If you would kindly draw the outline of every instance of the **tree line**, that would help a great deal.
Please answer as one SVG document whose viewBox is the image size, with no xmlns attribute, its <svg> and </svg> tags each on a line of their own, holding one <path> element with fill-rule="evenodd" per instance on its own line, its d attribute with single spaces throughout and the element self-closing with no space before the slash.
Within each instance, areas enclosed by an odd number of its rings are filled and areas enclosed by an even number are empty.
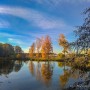
<svg viewBox="0 0 90 90">
<path fill-rule="evenodd" d="M 19 57 L 19 54 L 22 53 L 23 53 L 23 51 L 21 47 L 19 46 L 12 46 L 11 44 L 5 43 L 0 43 L 0 57 L 11 57 L 9 58 Z"/>
</svg>

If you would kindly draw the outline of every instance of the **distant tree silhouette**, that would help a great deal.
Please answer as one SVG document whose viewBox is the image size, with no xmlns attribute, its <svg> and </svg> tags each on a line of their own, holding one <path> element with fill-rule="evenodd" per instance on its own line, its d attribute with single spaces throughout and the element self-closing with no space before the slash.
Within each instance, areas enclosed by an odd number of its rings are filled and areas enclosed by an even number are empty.
<svg viewBox="0 0 90 90">
<path fill-rule="evenodd" d="M 6 43 L 2 44 L 4 43 L 0 43 L 0 57 L 8 57 L 12 59 L 16 57 L 17 57 L 18 54 L 23 53 L 23 51 L 20 46 L 13 46 L 10 44 Z M 22 55 L 21 56 L 22 58 Z"/>
<path fill-rule="evenodd" d="M 23 51 L 20 46 L 15 46 L 14 49 L 15 53 L 18 53 L 16 54 L 21 53 L 23 52 Z"/>
<path fill-rule="evenodd" d="M 3 44 L 3 55 L 6 57 L 10 57 L 8 56 L 14 55 L 15 51 L 14 53 L 14 49 L 12 45 L 8 44 Z"/>
<path fill-rule="evenodd" d="M 3 45 L 4 44 L 0 43 L 0 57 L 4 56 L 3 55 Z"/>
</svg>

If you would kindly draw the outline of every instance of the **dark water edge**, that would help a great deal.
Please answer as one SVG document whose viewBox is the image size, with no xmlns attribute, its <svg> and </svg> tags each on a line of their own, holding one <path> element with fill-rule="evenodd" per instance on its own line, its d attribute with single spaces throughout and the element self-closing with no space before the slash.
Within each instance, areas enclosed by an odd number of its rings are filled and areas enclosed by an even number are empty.
<svg viewBox="0 0 90 90">
<path fill-rule="evenodd" d="M 80 89 L 81 90 L 82 90 L 83 87 L 83 90 L 88 90 L 90 83 L 89 81 L 90 79 L 90 71 L 75 69 L 77 68 L 72 68 L 70 63 L 59 62 L 53 61 L 37 61 L 23 60 L 25 61 L 21 60 L 17 60 L 1 61 L 0 59 L 0 90 L 37 90 L 35 89 L 40 90 L 78 90 L 79 87 Z M 81 85 L 83 86 L 81 89 Z"/>
</svg>

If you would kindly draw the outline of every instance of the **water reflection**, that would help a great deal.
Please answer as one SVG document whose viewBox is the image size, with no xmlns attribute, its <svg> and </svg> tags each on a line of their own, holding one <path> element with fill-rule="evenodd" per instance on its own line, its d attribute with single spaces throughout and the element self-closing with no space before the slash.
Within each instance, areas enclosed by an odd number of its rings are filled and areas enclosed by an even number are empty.
<svg viewBox="0 0 90 90">
<path fill-rule="evenodd" d="M 36 69 L 36 79 L 41 81 L 41 63 L 39 62 L 37 62 Z"/>
<path fill-rule="evenodd" d="M 11 60 L 13 61 L 0 61 L 0 75 L 5 75 L 6 76 L 10 74 L 12 72 L 18 72 L 21 68 L 23 65 L 22 61 L 18 60 L 19 61 L 15 61 Z"/>
<path fill-rule="evenodd" d="M 65 90 L 69 90 L 68 88 L 69 88 L 69 87 L 74 85 L 74 86 L 77 85 L 78 83 L 85 82 L 86 79 L 87 81 L 90 80 L 90 72 L 89 71 L 87 72 L 86 71 L 82 71 L 78 69 L 71 68 L 71 64 L 70 63 L 67 63 L 67 64 L 64 63 L 61 63 L 61 62 L 50 62 L 48 61 L 48 62 L 34 62 L 34 61 L 26 61 L 25 62 L 20 60 L 16 60 L 16 61 L 13 60 L 12 61 L 0 61 L 0 81 L 3 78 L 4 79 L 4 77 L 2 77 L 4 75 L 6 78 L 9 79 L 9 82 L 11 80 L 12 82 L 16 82 L 14 84 L 12 83 L 12 86 L 10 86 L 11 87 L 13 88 L 13 85 L 16 88 L 16 87 L 19 87 L 19 89 L 18 90 L 25 90 L 26 88 L 29 88 L 27 90 L 30 89 L 30 90 L 35 90 L 36 89 L 36 87 L 39 88 L 39 89 L 36 90 L 42 90 L 44 88 L 44 90 L 63 90 L 64 88 Z M 6 84 L 6 81 L 3 83 L 8 86 L 6 88 L 3 86 L 3 87 L 0 86 L 0 88 L 2 88 L 2 89 L 0 89 L 0 90 L 7 90 L 7 88 L 9 88 L 9 86 Z M 18 77 L 18 79 L 15 80 L 14 78 Z M 22 76 L 20 76 L 21 74 Z M 11 79 L 10 77 L 12 77 Z M 16 87 L 14 85 L 16 85 Z M 15 88 L 14 90 L 16 90 Z M 20 80 L 17 80 L 20 79 Z M 22 82 L 23 82 L 23 85 Z M 87 84 L 90 85 L 90 84 Z M 14 74 L 13 73 L 14 72 Z M 29 84 L 29 83 L 31 83 Z M 22 89 L 22 88 L 24 88 Z M 42 88 L 40 89 L 40 88 Z M 65 65 L 66 65 L 66 66 Z M 32 88 L 31 87 L 32 87 Z M 73 89 L 72 89 L 73 90 Z M 86 90 L 86 89 L 85 90 Z"/>
<path fill-rule="evenodd" d="M 77 89 L 82 90 L 88 90 L 89 87 L 90 89 L 90 71 L 81 70 L 73 68 L 69 68 L 65 69 L 64 66 L 65 68 L 64 63 L 59 62 L 58 65 L 59 67 L 63 67 L 64 69 L 63 70 L 63 74 L 60 75 L 60 83 L 61 89 L 70 90 L 79 90 Z M 84 85 L 83 83 L 87 82 L 88 80 L 89 83 Z M 68 65 L 71 66 L 70 62 L 69 64 L 68 62 L 67 67 Z M 80 83 L 82 86 L 79 86 Z"/>
<path fill-rule="evenodd" d="M 35 74 L 35 70 L 33 61 L 32 60 L 29 64 L 29 68 L 30 72 L 32 75 L 33 77 Z"/>
<path fill-rule="evenodd" d="M 38 62 L 35 63 L 31 61 L 29 63 L 29 69 L 30 73 L 34 76 L 36 76 L 36 79 L 43 82 L 46 86 L 50 86 L 51 81 L 53 73 L 53 67 L 52 63 L 48 62 L 42 62 L 44 63 Z M 34 63 L 35 65 L 36 63 L 36 69 L 35 67 Z"/>
<path fill-rule="evenodd" d="M 60 75 L 60 82 L 62 90 L 64 87 L 65 89 L 65 86 L 69 80 L 70 76 L 70 74 L 68 70 L 64 70 L 64 74 Z"/>
<path fill-rule="evenodd" d="M 53 72 L 53 67 L 51 63 L 49 62 L 45 63 L 43 63 L 41 67 L 41 69 L 42 81 L 43 81 L 45 85 L 50 86 L 52 78 Z"/>
<path fill-rule="evenodd" d="M 18 61 L 15 61 L 14 65 L 14 69 L 12 69 L 16 72 L 18 72 L 21 68 L 23 66 L 23 62 L 20 60 L 16 60 Z"/>
</svg>

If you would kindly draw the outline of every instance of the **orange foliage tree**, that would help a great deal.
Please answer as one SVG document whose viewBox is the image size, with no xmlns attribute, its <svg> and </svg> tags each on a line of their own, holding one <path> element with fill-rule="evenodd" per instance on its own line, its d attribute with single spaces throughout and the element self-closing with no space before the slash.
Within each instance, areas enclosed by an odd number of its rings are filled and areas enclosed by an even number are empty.
<svg viewBox="0 0 90 90">
<path fill-rule="evenodd" d="M 54 52 L 53 51 L 52 42 L 51 43 L 51 39 L 48 35 L 44 38 L 42 38 L 42 49 L 41 47 L 42 58 L 49 58 L 50 53 Z"/>
<path fill-rule="evenodd" d="M 35 49 L 35 43 L 33 43 L 30 48 L 29 51 L 30 57 L 33 58 L 34 57 Z"/>
<path fill-rule="evenodd" d="M 59 45 L 63 47 L 63 51 L 62 51 L 64 54 L 65 56 L 65 53 L 68 53 L 69 45 L 69 44 L 64 35 L 65 34 L 60 34 L 59 40 L 57 41 L 59 41 Z"/>
<path fill-rule="evenodd" d="M 37 38 L 36 41 L 36 49 L 37 51 L 36 55 L 39 59 L 40 56 L 40 54 L 41 44 L 42 42 L 40 38 Z"/>
</svg>

